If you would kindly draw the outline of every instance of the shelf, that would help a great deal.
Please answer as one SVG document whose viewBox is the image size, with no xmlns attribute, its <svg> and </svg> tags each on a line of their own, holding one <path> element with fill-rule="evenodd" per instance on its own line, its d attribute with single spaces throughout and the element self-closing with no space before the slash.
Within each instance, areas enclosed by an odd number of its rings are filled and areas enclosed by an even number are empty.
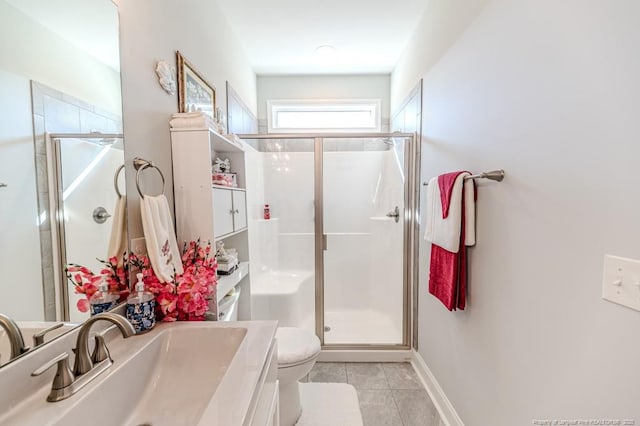
<svg viewBox="0 0 640 426">
<path fill-rule="evenodd" d="M 219 275 L 217 279 L 217 300 L 219 301 L 233 288 L 248 275 L 249 271 L 249 262 L 245 261 L 246 262 L 240 262 L 237 270 L 233 274 L 229 275 Z"/>
<path fill-rule="evenodd" d="M 235 187 L 226 186 L 224 185 L 212 184 L 212 188 L 218 189 L 222 189 L 238 191 L 246 191 L 246 189 L 245 188 Z"/>
<path fill-rule="evenodd" d="M 211 144 L 213 150 L 217 152 L 244 152 L 243 146 L 223 136 L 213 130 L 213 129 L 209 129 Z"/>
<path fill-rule="evenodd" d="M 194 128 L 171 128 L 170 132 L 208 131 L 210 135 L 210 140 L 212 149 L 217 152 L 244 152 L 244 148 L 242 145 L 235 142 L 219 134 L 218 132 L 211 128 L 206 127 Z"/>
<path fill-rule="evenodd" d="M 245 227 L 241 229 L 221 236 L 215 237 L 214 242 L 216 242 L 227 238 L 241 233 L 247 230 L 247 227 Z"/>
</svg>

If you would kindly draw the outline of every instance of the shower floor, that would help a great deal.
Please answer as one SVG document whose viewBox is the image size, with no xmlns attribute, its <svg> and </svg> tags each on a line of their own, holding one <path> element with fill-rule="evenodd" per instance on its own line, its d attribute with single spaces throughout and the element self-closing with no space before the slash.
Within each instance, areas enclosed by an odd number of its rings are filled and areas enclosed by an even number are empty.
<svg viewBox="0 0 640 426">
<path fill-rule="evenodd" d="M 379 312 L 371 310 L 344 310 L 340 311 L 329 311 L 325 312 L 325 330 L 328 326 L 331 331 L 325 331 L 325 344 L 402 344 L 402 330 L 401 326 L 402 320 L 399 316 L 395 325 L 390 317 Z"/>
</svg>

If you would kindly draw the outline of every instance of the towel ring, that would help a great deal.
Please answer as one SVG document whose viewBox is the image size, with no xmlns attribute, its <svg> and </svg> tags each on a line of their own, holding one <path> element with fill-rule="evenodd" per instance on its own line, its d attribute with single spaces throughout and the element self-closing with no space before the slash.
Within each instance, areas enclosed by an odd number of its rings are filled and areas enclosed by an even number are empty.
<svg viewBox="0 0 640 426">
<path fill-rule="evenodd" d="M 133 159 L 134 165 L 137 171 L 136 176 L 136 187 L 139 194 L 141 198 L 144 198 L 145 196 L 142 191 L 140 185 L 140 176 L 143 171 L 148 168 L 153 168 L 158 171 L 162 180 L 162 193 L 158 195 L 164 195 L 165 185 L 165 179 L 163 174 L 161 170 L 150 161 L 145 160 L 138 157 Z"/>
<path fill-rule="evenodd" d="M 118 183 L 118 179 L 120 174 L 124 168 L 125 167 L 124 164 L 117 168 L 114 177 L 114 188 L 116 193 L 119 198 L 122 198 L 122 195 L 119 189 Z"/>
</svg>

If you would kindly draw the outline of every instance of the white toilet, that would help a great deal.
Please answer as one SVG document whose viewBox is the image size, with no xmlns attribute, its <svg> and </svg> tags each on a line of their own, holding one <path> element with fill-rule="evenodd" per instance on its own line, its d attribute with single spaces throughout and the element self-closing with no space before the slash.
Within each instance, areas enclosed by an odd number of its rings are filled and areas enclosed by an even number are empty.
<svg viewBox="0 0 640 426">
<path fill-rule="evenodd" d="M 299 393 L 299 380 L 309 373 L 315 363 L 321 349 L 320 341 L 317 336 L 308 330 L 292 327 L 278 327 L 276 334 L 278 349 L 278 370 L 279 388 L 280 426 L 292 426 L 296 424 L 302 412 Z"/>
</svg>

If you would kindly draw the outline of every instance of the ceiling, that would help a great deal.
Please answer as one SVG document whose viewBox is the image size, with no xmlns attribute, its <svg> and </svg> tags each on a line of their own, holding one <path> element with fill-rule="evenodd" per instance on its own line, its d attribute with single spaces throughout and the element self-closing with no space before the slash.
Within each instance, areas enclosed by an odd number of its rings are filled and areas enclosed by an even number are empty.
<svg viewBox="0 0 640 426">
<path fill-rule="evenodd" d="M 117 71 L 119 70 L 119 35 L 118 12 L 116 7 L 111 1 L 93 0 L 4 0 L 8 3 L 59 36 Z"/>
<path fill-rule="evenodd" d="M 255 72 L 259 75 L 323 74 L 386 74 L 392 71 L 425 10 L 428 0 L 248 0 L 217 0 L 221 8 L 242 44 Z M 333 54 L 323 55 L 316 54 L 316 47 L 329 44 L 336 48 Z"/>
</svg>

